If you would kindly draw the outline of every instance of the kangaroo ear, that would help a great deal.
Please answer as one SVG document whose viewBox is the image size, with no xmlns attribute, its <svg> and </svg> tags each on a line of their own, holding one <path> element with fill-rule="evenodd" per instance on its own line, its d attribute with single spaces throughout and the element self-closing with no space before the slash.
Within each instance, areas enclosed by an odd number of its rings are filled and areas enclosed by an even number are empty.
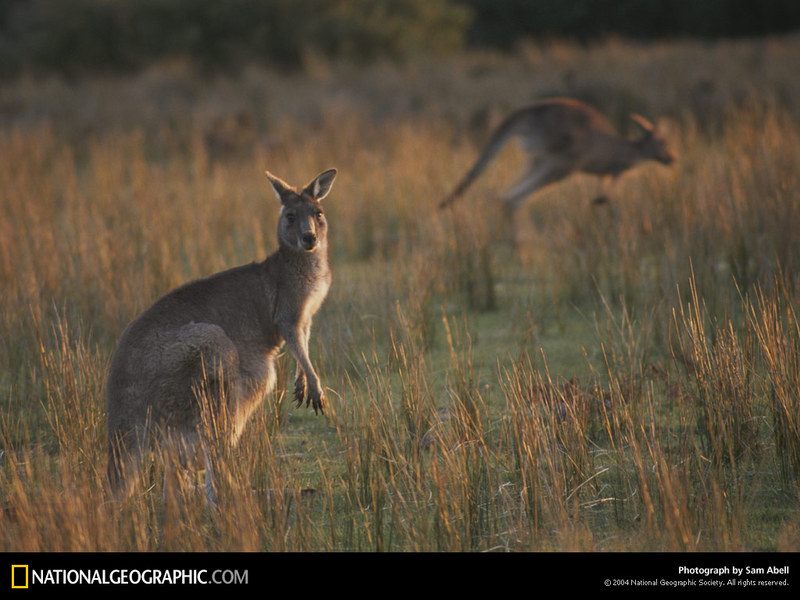
<svg viewBox="0 0 800 600">
<path fill-rule="evenodd" d="M 652 134 L 654 131 L 654 127 L 652 123 L 640 115 L 636 114 L 631 114 L 631 118 L 638 128 L 642 134 Z"/>
<path fill-rule="evenodd" d="M 308 194 L 318 202 L 327 196 L 331 189 L 332 185 L 337 173 L 337 169 L 329 169 L 320 174 L 305 187 L 304 192 Z"/>
<path fill-rule="evenodd" d="M 291 186 L 281 179 L 273 175 L 267 170 L 266 175 L 276 197 L 282 202 L 284 201 L 284 196 L 293 190 Z"/>
</svg>

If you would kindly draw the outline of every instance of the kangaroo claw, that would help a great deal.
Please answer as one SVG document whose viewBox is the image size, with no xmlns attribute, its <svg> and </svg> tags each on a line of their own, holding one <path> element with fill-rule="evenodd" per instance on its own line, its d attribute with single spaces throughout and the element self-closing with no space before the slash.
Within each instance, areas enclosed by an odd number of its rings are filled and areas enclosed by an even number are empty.
<svg viewBox="0 0 800 600">
<path fill-rule="evenodd" d="M 304 402 L 306 408 L 313 407 L 315 414 L 324 414 L 324 393 L 321 389 L 317 390 L 311 390 L 306 385 L 306 381 L 304 377 L 298 377 L 295 383 L 294 396 L 294 400 L 298 408 L 302 407 Z"/>
<path fill-rule="evenodd" d="M 308 407 L 310 400 L 311 405 L 314 410 L 315 414 L 324 414 L 324 394 L 321 389 L 316 393 L 309 394 L 310 398 L 307 398 L 306 406 Z"/>
<path fill-rule="evenodd" d="M 298 408 L 302 406 L 306 393 L 305 382 L 298 380 L 295 385 L 294 394 L 294 399 Z"/>
</svg>

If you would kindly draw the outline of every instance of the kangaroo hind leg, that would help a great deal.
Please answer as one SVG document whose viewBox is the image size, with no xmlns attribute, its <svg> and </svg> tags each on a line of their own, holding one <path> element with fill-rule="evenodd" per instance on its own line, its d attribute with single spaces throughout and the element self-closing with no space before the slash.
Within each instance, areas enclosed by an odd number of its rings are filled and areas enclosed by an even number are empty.
<svg viewBox="0 0 800 600">
<path fill-rule="evenodd" d="M 503 199 L 506 211 L 510 214 L 517 210 L 525 199 L 532 194 L 564 178 L 573 171 L 572 166 L 559 161 L 541 159 L 533 161 L 514 186 L 504 194 Z"/>
</svg>

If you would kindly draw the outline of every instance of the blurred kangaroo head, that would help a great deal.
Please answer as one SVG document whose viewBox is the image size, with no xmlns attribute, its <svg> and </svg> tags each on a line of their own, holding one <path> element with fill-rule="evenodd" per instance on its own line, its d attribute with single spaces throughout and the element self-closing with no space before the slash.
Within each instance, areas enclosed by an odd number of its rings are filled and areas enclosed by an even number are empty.
<svg viewBox="0 0 800 600">
<path fill-rule="evenodd" d="M 317 176 L 300 191 L 267 171 L 267 177 L 275 193 L 282 205 L 278 227 L 278 236 L 281 246 L 303 252 L 313 252 L 327 244 L 327 224 L 321 202 L 330 191 L 337 171 L 331 168 Z"/>
<path fill-rule="evenodd" d="M 635 143 L 641 155 L 659 162 L 665 165 L 671 165 L 675 160 L 675 156 L 669 147 L 666 139 L 657 131 L 655 126 L 642 116 L 634 114 L 631 117 L 639 132 L 639 136 Z"/>
</svg>

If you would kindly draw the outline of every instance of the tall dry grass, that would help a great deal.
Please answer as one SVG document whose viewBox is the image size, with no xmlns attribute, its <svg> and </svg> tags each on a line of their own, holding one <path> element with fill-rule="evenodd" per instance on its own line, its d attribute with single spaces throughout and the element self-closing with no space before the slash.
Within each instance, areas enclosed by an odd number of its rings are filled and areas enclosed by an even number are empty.
<svg viewBox="0 0 800 600">
<path fill-rule="evenodd" d="M 134 77 L 77 82 L 23 80 L 3 89 L 0 101 L 0 480 L 0 547 L 4 550 L 425 550 L 797 550 L 800 544 L 797 278 L 800 141 L 793 62 L 798 40 L 787 38 L 703 46 L 689 42 L 641 46 L 613 40 L 587 49 L 560 43 L 523 47 L 510 57 L 476 53 L 450 61 L 398 68 L 381 64 L 363 70 L 320 62 L 302 77 L 249 69 L 238 79 L 203 80 L 182 64 L 165 65 Z M 159 295 L 186 280 L 263 257 L 273 248 L 277 208 L 264 183 L 265 168 L 297 184 L 330 165 L 341 169 L 328 207 L 335 285 L 315 324 L 312 347 L 332 403 L 324 419 L 288 407 L 289 357 L 280 361 L 280 385 L 253 419 L 237 449 L 220 448 L 220 510 L 207 510 L 190 474 L 178 492 L 165 492 L 163 464 L 148 460 L 135 498 L 119 506 L 104 495 L 104 378 L 109 356 L 123 327 Z M 455 211 L 439 214 L 435 204 L 471 163 L 488 127 L 508 108 L 549 93 L 577 95 L 602 106 L 622 127 L 630 110 L 668 118 L 668 132 L 681 157 L 675 169 L 645 166 L 623 181 L 610 207 L 591 206 L 595 182 L 579 175 L 527 203 L 511 229 L 500 220 L 491 198 L 514 177 L 519 155 L 509 148 Z"/>
</svg>

